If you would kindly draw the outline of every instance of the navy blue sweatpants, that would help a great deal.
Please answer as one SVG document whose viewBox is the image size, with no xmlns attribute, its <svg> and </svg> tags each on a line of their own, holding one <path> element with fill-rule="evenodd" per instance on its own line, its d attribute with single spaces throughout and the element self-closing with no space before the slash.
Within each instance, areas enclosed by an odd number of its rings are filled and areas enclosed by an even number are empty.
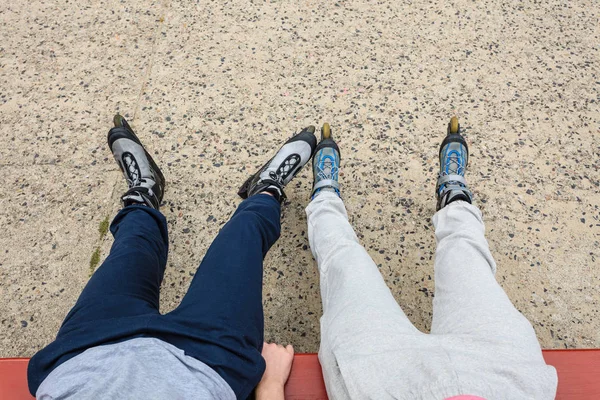
<svg viewBox="0 0 600 400">
<path fill-rule="evenodd" d="M 159 314 L 159 293 L 167 261 L 168 247 L 167 221 L 159 211 L 143 206 L 130 206 L 122 209 L 111 224 L 114 241 L 110 254 L 85 287 L 77 302 L 64 321 L 55 340 L 31 359 L 28 370 L 29 391 L 34 395 L 41 383 L 56 367 L 91 347 L 119 342 L 138 337 L 155 337 L 172 344 L 214 369 L 231 387 L 239 399 L 245 399 L 261 379 L 265 366 L 261 353 L 263 341 L 262 277 L 264 256 L 280 235 L 280 205 L 273 197 L 266 195 L 255 195 L 243 201 L 212 243 L 199 267 L 181 304 L 173 311 L 164 315 Z"/>
</svg>

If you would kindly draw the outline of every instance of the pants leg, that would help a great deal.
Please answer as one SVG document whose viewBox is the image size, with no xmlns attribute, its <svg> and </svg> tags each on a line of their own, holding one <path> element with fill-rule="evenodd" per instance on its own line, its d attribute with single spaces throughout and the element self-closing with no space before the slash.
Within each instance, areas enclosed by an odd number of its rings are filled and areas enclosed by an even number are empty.
<svg viewBox="0 0 600 400">
<path fill-rule="evenodd" d="M 535 349 L 536 356 L 541 357 L 541 351 L 534 331 L 530 323 L 513 305 L 495 278 L 496 264 L 490 252 L 485 236 L 485 229 L 479 209 L 465 202 L 455 202 L 442 209 L 433 217 L 437 246 L 435 264 L 435 284 L 434 313 L 431 332 L 435 334 L 448 334 L 503 335 L 520 343 L 524 348 Z"/>
<path fill-rule="evenodd" d="M 265 366 L 261 353 L 264 333 L 262 298 L 263 259 L 280 234 L 280 204 L 270 195 L 255 195 L 242 202 L 230 220 L 222 229 L 211 245 L 200 265 L 187 293 L 179 306 L 165 317 L 169 324 L 184 327 L 189 332 L 195 332 L 193 339 L 179 335 L 165 335 L 164 339 L 182 349 L 189 355 L 207 364 L 225 379 L 239 398 L 246 398 L 261 379 Z"/>
<path fill-rule="evenodd" d="M 463 365 L 465 376 L 472 376 L 474 381 L 477 373 L 482 374 L 496 395 L 488 394 L 493 397 L 503 393 L 502 398 L 509 398 L 510 390 L 516 389 L 515 396 L 525 398 L 531 396 L 536 399 L 553 398 L 556 387 L 556 374 L 553 368 L 546 366 L 536 334 L 530 323 L 513 305 L 495 278 L 496 266 L 484 235 L 485 231 L 481 213 L 475 206 L 460 201 L 450 204 L 434 215 L 433 220 L 437 244 L 435 267 L 435 295 L 433 306 L 432 334 L 441 336 L 458 369 Z"/>
<path fill-rule="evenodd" d="M 68 314 L 63 323 L 54 342 L 36 354 L 29 363 L 28 376 L 30 389 L 33 394 L 41 382 L 54 368 L 88 348 L 119 339 L 135 332 L 127 332 L 127 326 L 135 326 L 134 320 L 142 321 L 147 318 L 159 315 L 158 307 L 160 286 L 165 271 L 168 249 L 168 238 L 166 218 L 159 212 L 146 206 L 130 206 L 121 210 L 115 218 L 110 229 L 115 239 L 110 254 L 88 282 L 75 305 Z"/>
<path fill-rule="evenodd" d="M 101 319 L 146 314 L 158 314 L 160 286 L 164 276 L 168 251 L 168 236 L 166 219 L 160 212 L 145 206 L 129 206 L 120 211 L 112 223 L 110 229 L 115 239 L 109 255 L 90 279 L 80 296 L 74 308 L 70 311 L 62 325 L 61 331 L 68 330 L 78 323 Z"/>
<path fill-rule="evenodd" d="M 321 319 L 321 347 L 319 353 L 329 397 L 333 399 L 350 398 L 347 386 L 352 383 L 341 376 L 338 357 L 338 350 L 348 354 L 367 354 L 381 351 L 391 339 L 402 335 L 411 337 L 424 335 L 413 326 L 399 306 L 384 281 L 377 267 L 367 252 L 359 242 L 349 222 L 343 201 L 333 193 L 322 193 L 313 200 L 307 208 L 309 240 L 312 252 L 318 264 L 323 308 L 323 315 Z"/>
</svg>

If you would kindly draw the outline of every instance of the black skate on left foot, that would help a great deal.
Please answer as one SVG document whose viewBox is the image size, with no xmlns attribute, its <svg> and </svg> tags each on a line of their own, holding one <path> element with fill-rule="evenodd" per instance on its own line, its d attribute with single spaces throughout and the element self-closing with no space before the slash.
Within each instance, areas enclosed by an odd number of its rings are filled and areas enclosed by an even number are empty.
<svg viewBox="0 0 600 400">
<path fill-rule="evenodd" d="M 128 184 L 129 188 L 125 194 L 121 198 L 124 206 L 135 204 L 145 205 L 158 210 L 164 194 L 165 180 L 162 173 L 150 155 L 146 150 L 125 119 L 121 115 L 117 114 L 114 118 L 114 123 L 115 127 L 110 130 L 107 138 L 109 147 Z"/>
<path fill-rule="evenodd" d="M 270 160 L 245 182 L 238 191 L 238 195 L 244 199 L 256 194 L 263 192 L 267 192 L 273 195 L 279 202 L 283 202 L 286 197 L 283 189 L 309 160 L 312 156 L 316 147 L 317 140 L 314 134 L 315 126 L 309 126 L 291 138 L 282 146 L 274 157 Z"/>
<path fill-rule="evenodd" d="M 462 200 L 472 204 L 472 194 L 468 187 L 464 177 L 468 163 L 469 152 L 466 141 L 460 132 L 460 126 L 456 117 L 453 117 L 448 125 L 447 135 L 440 147 L 439 157 L 440 163 L 440 170 L 436 188 L 437 206 L 437 210 L 439 210 L 452 202 Z"/>
</svg>

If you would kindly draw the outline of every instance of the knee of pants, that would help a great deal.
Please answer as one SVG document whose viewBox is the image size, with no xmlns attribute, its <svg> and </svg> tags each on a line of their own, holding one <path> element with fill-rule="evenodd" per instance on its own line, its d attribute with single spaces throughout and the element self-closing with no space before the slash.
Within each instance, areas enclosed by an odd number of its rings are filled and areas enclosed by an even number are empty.
<svg viewBox="0 0 600 400">
<path fill-rule="evenodd" d="M 242 210 L 234 215 L 228 224 L 230 228 L 234 226 L 241 236 L 244 229 L 252 235 L 259 235 L 260 238 L 263 239 L 266 246 L 266 251 L 263 247 L 263 252 L 267 252 L 270 247 L 280 236 L 281 228 L 279 216 L 275 217 L 274 215 L 264 215 L 261 212 L 253 210 Z"/>
<path fill-rule="evenodd" d="M 502 326 L 502 331 L 508 341 L 512 342 L 514 347 L 523 348 L 529 350 L 534 349 L 536 350 L 535 355 L 541 355 L 541 348 L 534 328 L 529 320 L 525 316 L 515 309 L 514 315 L 511 320 L 507 320 L 505 325 Z"/>
<path fill-rule="evenodd" d="M 513 308 L 503 316 L 501 316 L 491 323 L 484 327 L 488 333 L 494 337 L 500 337 L 514 342 L 517 346 L 522 343 L 528 346 L 533 342 L 538 343 L 536 333 L 528 319 L 521 313 L 517 310 Z"/>
<path fill-rule="evenodd" d="M 265 195 L 256 195 L 244 200 L 238 207 L 234 215 L 235 216 L 245 212 L 253 212 L 270 219 L 278 219 L 280 215 L 281 206 L 275 198 Z"/>
<path fill-rule="evenodd" d="M 358 279 L 360 275 L 370 280 L 381 278 L 379 271 L 370 256 L 361 244 L 351 239 L 342 239 L 338 238 L 319 246 L 317 261 L 319 265 L 319 270 L 323 272 L 334 273 L 338 276 L 347 279 Z M 364 287 L 368 287 L 365 282 Z"/>
</svg>

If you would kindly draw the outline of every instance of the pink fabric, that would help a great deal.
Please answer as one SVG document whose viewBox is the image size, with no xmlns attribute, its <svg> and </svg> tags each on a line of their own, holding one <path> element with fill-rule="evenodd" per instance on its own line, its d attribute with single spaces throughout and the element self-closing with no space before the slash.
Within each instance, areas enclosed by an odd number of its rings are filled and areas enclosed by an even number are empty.
<svg viewBox="0 0 600 400">
<path fill-rule="evenodd" d="M 447 400 L 487 400 L 485 399 L 477 396 L 467 395 L 458 395 L 460 396 L 455 396 L 450 398 L 444 399 Z"/>
</svg>

